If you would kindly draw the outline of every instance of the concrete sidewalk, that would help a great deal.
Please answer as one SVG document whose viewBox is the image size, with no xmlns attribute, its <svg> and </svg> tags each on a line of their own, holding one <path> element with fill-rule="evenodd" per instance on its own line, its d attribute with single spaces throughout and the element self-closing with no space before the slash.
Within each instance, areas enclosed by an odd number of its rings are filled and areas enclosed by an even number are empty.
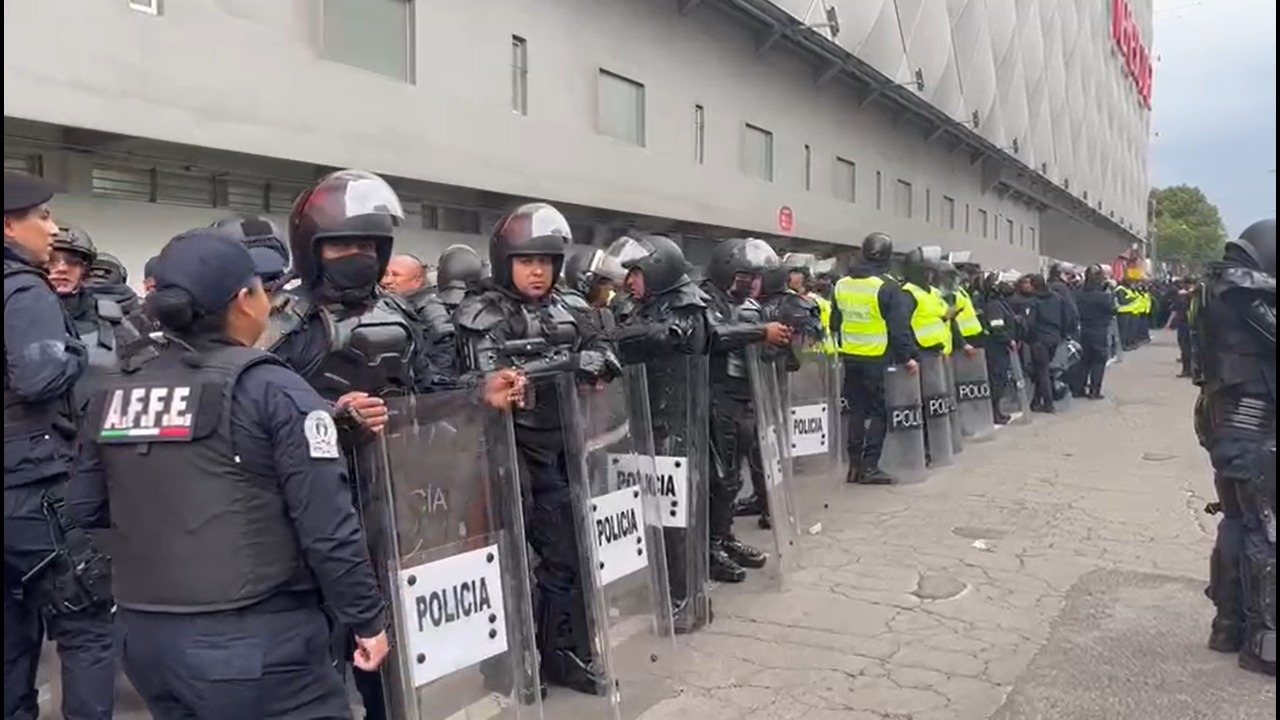
<svg viewBox="0 0 1280 720">
<path fill-rule="evenodd" d="M 899 487 L 846 486 L 832 502 L 824 533 L 809 539 L 800 576 L 785 593 L 729 586 L 716 591 L 716 623 L 687 640 L 673 669 L 681 694 L 656 704 L 643 720 L 945 720 L 1031 720 L 1186 720 L 1276 718 L 1276 682 L 1238 671 L 1233 657 L 1216 655 L 1203 646 L 1213 609 L 1203 595 L 1213 523 L 1201 510 L 1212 494 L 1211 471 L 1191 427 L 1194 387 L 1174 377 L 1177 350 L 1168 335 L 1110 367 L 1103 402 L 1076 401 L 1070 410 L 1053 416 L 1037 415 L 1032 426 L 1004 428 L 993 443 L 969 446 L 952 467 L 939 470 L 924 484 Z"/>
</svg>

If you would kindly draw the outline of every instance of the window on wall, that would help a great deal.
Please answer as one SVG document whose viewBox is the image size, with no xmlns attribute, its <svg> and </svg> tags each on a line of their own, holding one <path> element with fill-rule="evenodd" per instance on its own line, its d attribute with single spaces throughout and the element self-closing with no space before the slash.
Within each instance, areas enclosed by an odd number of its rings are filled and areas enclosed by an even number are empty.
<svg viewBox="0 0 1280 720">
<path fill-rule="evenodd" d="M 802 181 L 804 190 L 809 192 L 812 188 L 812 147 L 806 143 L 803 147 L 803 164 L 802 168 L 803 176 Z"/>
<path fill-rule="evenodd" d="M 605 70 L 600 70 L 598 82 L 598 129 L 600 133 L 641 147 L 645 147 L 645 88 L 642 84 Z"/>
<path fill-rule="evenodd" d="M 932 222 L 932 193 L 931 189 L 926 189 L 925 196 L 924 211 L 925 217 L 924 219 L 926 223 Z"/>
<path fill-rule="evenodd" d="M 772 132 L 750 124 L 745 124 L 744 128 L 741 158 L 741 169 L 746 174 L 761 180 L 772 182 L 774 178 L 774 137 Z"/>
<path fill-rule="evenodd" d="M 134 10 L 149 15 L 159 15 L 161 12 L 161 0 L 128 0 L 129 7 Z"/>
<path fill-rule="evenodd" d="M 471 209 L 444 206 L 424 205 L 422 223 L 424 229 L 444 232 L 470 234 L 479 234 L 481 230 L 481 221 L 479 212 Z"/>
<path fill-rule="evenodd" d="M 511 39 L 511 108 L 514 113 L 521 115 L 528 115 L 528 53 L 527 42 L 524 38 L 513 35 Z"/>
<path fill-rule="evenodd" d="M 267 203 L 266 212 L 276 214 L 288 214 L 291 210 L 294 203 L 306 188 L 304 185 L 285 182 L 267 182 Z"/>
<path fill-rule="evenodd" d="M 884 190 L 883 175 L 881 171 L 876 171 L 875 176 L 875 204 L 876 210 L 883 210 L 883 196 Z"/>
<path fill-rule="evenodd" d="M 412 82 L 413 49 L 413 0 L 322 0 L 322 56 L 330 60 L 407 82 Z"/>
<path fill-rule="evenodd" d="M 703 105 L 698 104 L 694 106 L 694 158 L 696 163 L 701 165 L 705 163 L 706 134 L 706 120 L 705 109 Z"/>
<path fill-rule="evenodd" d="M 896 186 L 894 208 L 896 217 L 905 219 L 909 219 L 913 217 L 913 187 L 911 183 L 903 180 L 898 180 Z"/>
<path fill-rule="evenodd" d="M 1029 232 L 1029 238 L 1030 248 L 1034 251 L 1038 252 L 1037 231 L 1036 227 L 1028 228 Z"/>
<path fill-rule="evenodd" d="M 964 232 L 967 234 L 971 233 L 971 204 L 966 202 L 964 212 Z"/>
<path fill-rule="evenodd" d="M 34 153 L 26 154 L 17 152 L 13 153 L 6 152 L 4 156 L 4 170 L 26 172 L 35 175 L 43 175 L 43 167 L 42 156 Z"/>
<path fill-rule="evenodd" d="M 851 203 L 856 202 L 857 168 L 856 163 L 842 158 L 836 158 L 835 163 L 834 192 L 836 198 Z"/>
<path fill-rule="evenodd" d="M 1010 218 L 1006 218 L 1005 221 L 1006 233 L 1008 244 L 1013 245 L 1014 239 L 1014 220 Z"/>
<path fill-rule="evenodd" d="M 985 239 L 989 237 L 989 216 L 988 211 L 982 209 L 977 210 L 978 222 L 978 229 L 981 237 Z"/>
<path fill-rule="evenodd" d="M 953 230 L 956 229 L 956 204 L 954 199 L 943 195 L 941 207 L 941 216 L 940 221 L 944 228 Z"/>
</svg>

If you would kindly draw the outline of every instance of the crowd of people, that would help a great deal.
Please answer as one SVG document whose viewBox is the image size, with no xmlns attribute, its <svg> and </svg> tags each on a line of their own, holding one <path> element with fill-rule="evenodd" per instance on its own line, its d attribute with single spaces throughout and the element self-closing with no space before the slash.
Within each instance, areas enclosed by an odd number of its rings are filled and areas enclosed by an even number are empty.
<svg viewBox="0 0 1280 720">
<path fill-rule="evenodd" d="M 395 234 L 405 215 L 395 191 L 376 175 L 350 169 L 328 174 L 297 198 L 285 231 L 263 216 L 238 215 L 175 235 L 144 267 L 143 299 L 129 289 L 124 268 L 82 229 L 57 223 L 53 188 L 26 173 L 5 172 L 5 718 L 36 718 L 35 673 L 45 635 L 58 644 L 63 674 L 63 715 L 73 720 L 111 717 L 119 663 L 156 718 L 350 717 L 344 677 L 353 677 L 370 720 L 396 716 L 396 691 L 381 672 L 395 626 L 384 569 L 395 553 L 370 535 L 386 521 L 379 494 L 387 428 L 405 422 L 395 398 L 486 409 L 510 431 L 483 431 L 494 446 L 511 440 L 511 469 L 495 461 L 491 482 L 510 482 L 522 518 L 510 527 L 533 556 L 532 585 L 503 586 L 510 607 L 530 607 L 537 677 L 482 664 L 486 688 L 535 703 L 555 685 L 612 703 L 618 694 L 588 628 L 600 573 L 587 567 L 577 470 L 587 449 L 573 387 L 589 406 L 610 384 L 642 382 L 645 399 L 649 453 L 685 463 L 682 501 L 692 508 L 681 526 L 664 526 L 669 621 L 676 632 L 693 632 L 711 622 L 708 583 L 739 583 L 770 562 L 770 552 L 738 539 L 734 516 L 757 515 L 767 528 L 783 470 L 761 459 L 785 440 L 787 392 L 770 381 L 816 362 L 834 381 L 823 387 L 840 413 L 848 483 L 888 484 L 920 472 L 1015 414 L 1052 413 L 1071 398 L 1101 399 L 1108 360 L 1147 342 L 1163 311 L 1193 338 L 1194 303 L 1158 302 L 1161 286 L 1111 277 L 1107 267 L 1054 264 L 1046 275 L 984 269 L 969 256 L 928 245 L 896 253 L 891 237 L 873 232 L 845 274 L 814 274 L 812 256 L 780 255 L 764 239 L 734 238 L 717 242 L 705 267 L 696 273 L 677 242 L 659 235 L 631 234 L 603 248 L 574 244 L 567 220 L 549 203 L 524 203 L 502 217 L 490 234 L 487 260 L 467 245 L 448 247 L 433 266 L 394 250 Z M 1272 248 L 1272 374 L 1274 378 L 1274 253 Z M 424 476 L 451 468 L 419 467 Z"/>
</svg>

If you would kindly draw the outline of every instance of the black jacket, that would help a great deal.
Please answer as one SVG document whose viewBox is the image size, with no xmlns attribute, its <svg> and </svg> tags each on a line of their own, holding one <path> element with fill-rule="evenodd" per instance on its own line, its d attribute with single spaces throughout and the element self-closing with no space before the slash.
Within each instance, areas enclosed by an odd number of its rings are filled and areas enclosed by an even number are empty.
<svg viewBox="0 0 1280 720">
<path fill-rule="evenodd" d="M 1116 303 L 1114 295 L 1107 290 L 1100 288 L 1083 289 L 1076 292 L 1075 301 L 1079 313 L 1080 339 L 1083 345 L 1106 347 L 1112 319 L 1116 313 Z"/>
<path fill-rule="evenodd" d="M 1061 295 L 1051 290 L 1047 290 L 1036 295 L 1032 307 L 1030 334 L 1030 341 L 1055 345 L 1060 343 L 1069 335 L 1072 324 L 1066 302 Z"/>
</svg>

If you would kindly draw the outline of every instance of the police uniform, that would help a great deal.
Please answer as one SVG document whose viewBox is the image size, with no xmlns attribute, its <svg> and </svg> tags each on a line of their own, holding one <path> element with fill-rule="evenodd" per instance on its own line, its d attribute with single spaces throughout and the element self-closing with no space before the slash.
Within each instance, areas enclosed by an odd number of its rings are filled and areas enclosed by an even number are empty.
<svg viewBox="0 0 1280 720">
<path fill-rule="evenodd" d="M 1241 668 L 1275 675 L 1276 647 L 1276 269 L 1275 220 L 1257 222 L 1228 244 L 1223 260 L 1210 265 L 1194 311 L 1198 349 L 1195 372 L 1202 393 L 1197 406 L 1196 428 L 1202 444 L 1209 451 L 1222 518 L 1210 563 L 1209 595 L 1217 609 L 1208 646 L 1222 652 L 1238 652 Z"/>
<path fill-rule="evenodd" d="M 33 720 L 39 713 L 35 679 L 45 633 L 58 644 L 63 674 L 63 716 L 71 720 L 111 718 L 113 709 L 115 665 L 110 613 L 110 577 L 105 558 L 96 552 L 83 531 L 72 524 L 64 501 L 76 428 L 73 391 L 88 366 L 88 355 L 43 271 L 32 264 L 22 249 L 7 238 L 4 247 L 4 425 L 5 590 L 4 603 L 4 717 L 8 720 Z M 40 207 L 51 199 L 54 189 L 26 173 L 4 172 L 4 214 Z"/>
<path fill-rule="evenodd" d="M 893 480 L 877 467 L 887 432 L 887 414 L 885 390 L 885 370 L 888 364 L 902 364 L 917 357 L 918 348 L 910 332 L 909 319 L 914 311 L 911 297 L 905 294 L 899 282 L 888 274 L 888 263 L 892 255 L 892 245 L 887 235 L 874 232 L 863 241 L 864 264 L 853 269 L 836 283 L 831 323 L 832 331 L 837 334 L 839 351 L 844 370 L 843 394 L 849 409 L 849 426 L 846 441 L 850 465 L 846 481 L 868 484 L 886 484 Z"/>
<path fill-rule="evenodd" d="M 374 637 L 385 629 L 384 605 L 346 485 L 346 470 L 330 405 L 273 355 L 219 336 L 170 329 L 157 356 L 107 373 L 89 408 L 70 504 L 89 526 L 106 528 L 114 563 L 114 588 L 123 638 L 125 671 L 155 717 L 246 718 L 351 717 L 345 688 L 329 657 L 329 627 L 320 600 L 359 637 Z M 195 230 L 172 240 L 159 257 L 155 292 L 184 291 L 196 316 L 210 316 L 224 309 L 241 289 L 255 285 L 253 262 L 245 248 L 218 232 Z"/>
</svg>

